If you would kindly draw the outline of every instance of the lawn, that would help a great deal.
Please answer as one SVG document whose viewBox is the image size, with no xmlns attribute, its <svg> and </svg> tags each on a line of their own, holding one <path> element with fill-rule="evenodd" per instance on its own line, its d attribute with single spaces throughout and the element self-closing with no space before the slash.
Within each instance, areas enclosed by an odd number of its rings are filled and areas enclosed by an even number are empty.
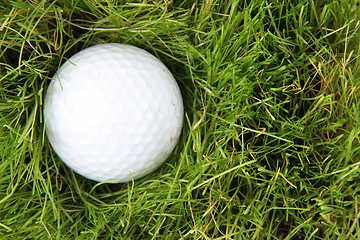
<svg viewBox="0 0 360 240">
<path fill-rule="evenodd" d="M 55 1 L 25 0 L 14 1 L 0 0 L 0 239 L 87 239 L 91 240 L 142 239 L 360 239 L 360 176 L 360 58 L 360 7 L 357 0 L 183 0 L 59 0 Z M 127 43 L 147 50 L 166 64 L 178 82 L 182 93 L 185 110 L 185 119 L 181 138 L 170 158 L 157 170 L 143 178 L 124 184 L 97 183 L 76 174 L 62 163 L 49 144 L 44 129 L 43 102 L 46 89 L 55 72 L 64 61 L 86 47 L 107 42 Z"/>
</svg>

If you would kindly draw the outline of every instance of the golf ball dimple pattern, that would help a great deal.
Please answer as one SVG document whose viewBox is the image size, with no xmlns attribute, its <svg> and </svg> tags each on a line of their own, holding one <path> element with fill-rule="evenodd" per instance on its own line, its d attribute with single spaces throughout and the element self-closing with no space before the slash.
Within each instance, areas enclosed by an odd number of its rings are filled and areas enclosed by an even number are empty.
<svg viewBox="0 0 360 240">
<path fill-rule="evenodd" d="M 74 171 L 87 178 L 100 182 L 104 181 L 127 182 L 144 176 L 158 168 L 169 156 L 173 150 L 179 138 L 183 120 L 183 105 L 181 96 L 177 83 L 168 69 L 155 57 L 146 51 L 130 45 L 112 43 L 95 45 L 76 54 L 61 66 L 48 87 L 45 99 L 44 109 L 46 133 L 50 143 L 61 160 Z"/>
</svg>

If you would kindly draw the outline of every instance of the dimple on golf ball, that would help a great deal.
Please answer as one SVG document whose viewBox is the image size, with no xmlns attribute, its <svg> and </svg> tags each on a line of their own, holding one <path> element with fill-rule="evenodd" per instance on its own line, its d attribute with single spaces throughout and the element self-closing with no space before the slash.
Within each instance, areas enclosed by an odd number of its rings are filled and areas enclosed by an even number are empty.
<svg viewBox="0 0 360 240">
<path fill-rule="evenodd" d="M 181 93 L 174 77 L 163 63 L 145 50 L 126 44 L 109 43 L 96 45 L 85 49 L 74 55 L 59 68 L 49 85 L 46 93 L 44 106 L 45 126 L 46 134 L 51 145 L 58 156 L 66 165 L 79 174 L 89 179 L 99 181 L 126 182 L 143 177 L 156 169 L 167 159 L 177 143 L 181 132 L 184 112 Z"/>
</svg>

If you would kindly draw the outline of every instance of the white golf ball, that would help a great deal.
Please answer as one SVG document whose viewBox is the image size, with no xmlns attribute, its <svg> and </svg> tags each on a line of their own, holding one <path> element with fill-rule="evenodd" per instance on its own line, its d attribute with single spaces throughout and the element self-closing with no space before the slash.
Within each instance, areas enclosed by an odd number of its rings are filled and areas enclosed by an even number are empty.
<svg viewBox="0 0 360 240">
<path fill-rule="evenodd" d="M 44 104 L 45 130 L 50 143 L 58 156 L 66 165 L 79 174 L 89 179 L 101 182 L 105 181 L 126 182 L 142 177 L 158 168 L 169 156 L 178 141 L 181 131 L 184 112 L 181 94 L 178 86 L 173 76 L 162 62 L 146 51 L 130 45 L 112 43 L 96 45 L 83 50 L 73 56 L 63 64 L 54 76 L 47 90 Z"/>
</svg>

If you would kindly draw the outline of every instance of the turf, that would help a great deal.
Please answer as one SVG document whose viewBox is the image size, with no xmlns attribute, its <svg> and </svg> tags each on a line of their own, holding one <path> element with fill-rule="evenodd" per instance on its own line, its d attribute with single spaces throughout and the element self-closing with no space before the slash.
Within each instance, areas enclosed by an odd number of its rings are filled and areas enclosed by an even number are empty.
<svg viewBox="0 0 360 240">
<path fill-rule="evenodd" d="M 161 0 L 125 1 L 101 0 L 16 1 L 0 0 L 0 239 L 296 239 L 360 239 L 360 199 L 359 195 L 360 137 L 360 94 L 359 25 L 360 9 L 354 0 L 334 1 L 292 0 L 184 0 Z M 88 46 L 106 42 L 127 43 L 144 48 L 162 60 L 173 73 L 181 88 L 185 107 L 185 120 L 181 139 L 170 159 L 155 172 L 139 180 L 126 184 L 98 184 L 73 173 L 56 156 L 48 142 L 44 130 L 42 110 L 44 93 L 51 78 L 60 65 L 70 56 Z"/>
</svg>

